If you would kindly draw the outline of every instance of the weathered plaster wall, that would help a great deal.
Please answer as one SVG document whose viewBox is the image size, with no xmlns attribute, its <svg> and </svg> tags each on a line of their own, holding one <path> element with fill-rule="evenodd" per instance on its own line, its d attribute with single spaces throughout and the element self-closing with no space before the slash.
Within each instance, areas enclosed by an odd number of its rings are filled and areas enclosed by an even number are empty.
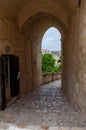
<svg viewBox="0 0 86 130">
<path fill-rule="evenodd" d="M 66 32 L 65 42 L 63 42 L 63 74 L 62 79 L 63 83 L 63 89 L 66 93 L 70 99 L 73 104 L 82 112 L 85 117 L 86 117 L 86 16 L 85 18 L 86 12 L 86 1 L 84 0 L 83 0 L 80 7 L 77 10 L 77 11 L 70 19 L 69 29 L 68 32 Z"/>
<path fill-rule="evenodd" d="M 20 70 L 19 68 L 20 72 L 20 93 L 21 95 L 25 92 L 27 91 L 25 87 L 25 79 L 26 81 L 25 77 L 26 79 L 25 75 L 26 69 L 25 65 L 26 66 L 25 62 L 26 52 L 25 53 L 26 47 L 25 49 L 26 42 L 24 36 L 19 32 L 17 27 L 13 24 L 9 22 L 5 16 L 4 12 L 0 10 L 0 55 L 4 54 L 8 54 L 9 53 L 5 52 L 5 47 L 8 46 L 10 47 L 10 54 L 12 54 L 18 56 L 19 56 L 19 66 Z"/>
</svg>

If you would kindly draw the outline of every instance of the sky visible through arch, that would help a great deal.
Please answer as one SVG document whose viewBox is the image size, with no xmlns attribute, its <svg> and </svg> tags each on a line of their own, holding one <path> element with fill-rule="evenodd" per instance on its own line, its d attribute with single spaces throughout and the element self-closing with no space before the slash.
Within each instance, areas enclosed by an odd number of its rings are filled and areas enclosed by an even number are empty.
<svg viewBox="0 0 86 130">
<path fill-rule="evenodd" d="M 50 51 L 61 51 L 61 35 L 59 31 L 60 30 L 55 29 L 57 28 L 52 27 L 48 29 L 45 33 L 42 40 L 42 50 L 46 50 L 46 49 Z"/>
</svg>

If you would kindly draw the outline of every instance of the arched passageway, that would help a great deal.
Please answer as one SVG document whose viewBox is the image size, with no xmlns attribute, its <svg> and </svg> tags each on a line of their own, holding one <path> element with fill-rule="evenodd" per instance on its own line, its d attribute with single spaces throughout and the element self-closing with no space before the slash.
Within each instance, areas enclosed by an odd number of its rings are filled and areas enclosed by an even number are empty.
<svg viewBox="0 0 86 130">
<path fill-rule="evenodd" d="M 1 76 L 0 85 L 0 108 L 1 106 L 2 108 L 4 99 L 6 99 L 5 96 L 6 89 L 7 89 L 4 84 L 6 72 L 2 71 L 4 67 L 3 62 L 3 55 L 7 55 L 14 56 L 19 58 L 19 71 L 17 68 L 17 72 L 15 77 L 16 81 L 19 80 L 19 89 L 17 96 L 18 94 L 22 96 L 23 95 L 29 91 L 33 89 L 37 88 L 42 84 L 41 65 L 41 45 L 42 37 L 49 27 L 53 26 L 56 28 L 58 28 L 61 34 L 62 38 L 62 58 L 63 62 L 62 71 L 62 89 L 72 103 L 83 115 L 86 119 L 86 18 L 84 17 L 86 13 L 86 1 L 84 0 L 79 1 L 75 0 L 61 0 L 63 1 L 57 0 L 35 0 L 37 1 L 31 0 L 13 0 L 9 2 L 6 0 L 6 3 L 2 0 L 0 0 L 0 53 L 1 57 L 0 68 L 0 78 Z M 6 42 L 6 44 L 4 47 L 3 41 L 7 41 L 11 41 L 12 46 Z M 14 65 L 13 69 L 16 68 L 17 61 Z M 18 74 L 20 74 L 18 80 L 17 78 Z"/>
<path fill-rule="evenodd" d="M 56 18 L 50 15 L 45 13 L 41 13 L 40 15 L 33 16 L 35 17 L 35 21 L 33 18 L 30 22 L 30 24 L 28 20 L 22 28 L 23 29 L 22 31 L 24 32 L 27 39 L 27 53 L 29 53 L 29 51 L 28 51 L 30 44 L 32 47 L 32 66 L 30 66 L 34 68 L 31 70 L 30 68 L 30 70 L 32 74 L 32 83 L 33 88 L 36 87 L 40 86 L 42 83 L 41 65 L 41 42 L 44 34 L 47 30 L 49 28 L 52 26 L 53 26 L 59 29 L 62 35 L 62 40 L 64 37 L 64 35 L 65 27 L 61 26 L 63 25 L 59 23 L 57 18 L 57 20 L 55 20 Z M 27 61 L 28 62 L 29 62 L 28 58 Z"/>
</svg>

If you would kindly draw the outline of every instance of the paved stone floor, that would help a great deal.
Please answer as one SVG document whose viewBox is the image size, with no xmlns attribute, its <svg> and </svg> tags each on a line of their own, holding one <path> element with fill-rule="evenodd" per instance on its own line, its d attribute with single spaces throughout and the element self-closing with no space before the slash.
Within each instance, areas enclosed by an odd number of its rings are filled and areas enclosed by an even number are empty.
<svg viewBox="0 0 86 130">
<path fill-rule="evenodd" d="M 30 92 L 19 99 L 11 106 L 10 107 L 5 109 L 5 111 L 0 112 L 0 130 L 78 130 L 77 128 L 78 126 L 79 130 L 86 130 L 86 121 L 84 121 L 83 117 L 75 110 L 66 97 L 62 92 L 60 88 L 61 86 L 61 81 L 59 80 L 60 81 L 55 81 L 51 83 L 44 85 L 43 85 L 39 88 L 31 92 Z M 71 129 L 68 128 L 70 127 Z M 61 128 L 62 127 L 64 128 Z M 75 129 L 72 129 L 73 128 Z"/>
</svg>

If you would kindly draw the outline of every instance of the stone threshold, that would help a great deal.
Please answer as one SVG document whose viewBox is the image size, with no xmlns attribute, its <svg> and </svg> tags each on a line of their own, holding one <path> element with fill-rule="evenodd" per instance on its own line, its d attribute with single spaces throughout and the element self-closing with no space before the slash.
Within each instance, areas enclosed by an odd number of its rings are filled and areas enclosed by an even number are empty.
<svg viewBox="0 0 86 130">
<path fill-rule="evenodd" d="M 0 130 L 86 130 L 86 127 L 54 127 L 40 126 L 26 126 L 26 127 L 21 124 L 22 125 L 17 126 L 13 124 L 8 123 L 0 122 Z"/>
</svg>

